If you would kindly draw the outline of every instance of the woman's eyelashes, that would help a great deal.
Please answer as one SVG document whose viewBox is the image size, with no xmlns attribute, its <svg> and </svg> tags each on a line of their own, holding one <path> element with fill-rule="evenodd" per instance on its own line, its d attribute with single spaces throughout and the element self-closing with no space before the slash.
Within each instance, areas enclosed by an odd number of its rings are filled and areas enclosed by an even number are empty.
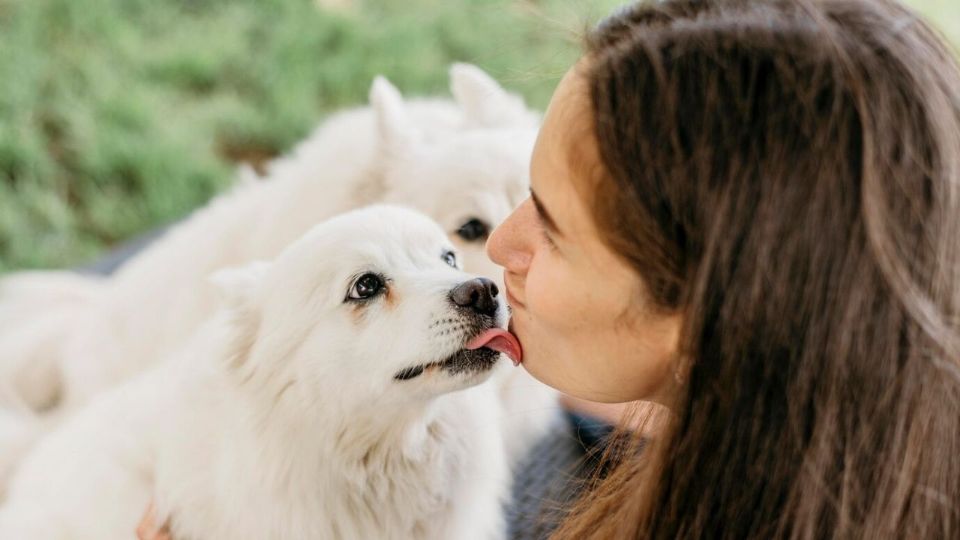
<svg viewBox="0 0 960 540">
<path fill-rule="evenodd" d="M 535 213 L 540 231 L 540 235 L 547 245 L 549 249 L 553 250 L 556 249 L 557 245 L 550 233 L 548 225 L 539 210 L 535 206 Z"/>
<path fill-rule="evenodd" d="M 551 236 L 549 231 L 541 219 L 540 226 L 541 236 L 551 251 L 557 248 L 557 246 L 554 240 Z"/>
</svg>

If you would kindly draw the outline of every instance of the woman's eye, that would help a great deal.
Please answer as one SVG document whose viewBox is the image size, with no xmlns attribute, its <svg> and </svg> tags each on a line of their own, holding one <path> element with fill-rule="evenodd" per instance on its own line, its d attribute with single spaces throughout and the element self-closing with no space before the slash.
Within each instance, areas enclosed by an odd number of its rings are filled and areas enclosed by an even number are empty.
<svg viewBox="0 0 960 540">
<path fill-rule="evenodd" d="M 384 287 L 384 282 L 382 278 L 375 274 L 369 273 L 362 276 L 355 282 L 348 296 L 350 299 L 359 300 L 368 299 L 374 297 L 382 291 Z"/>
<path fill-rule="evenodd" d="M 452 251 L 447 251 L 442 255 L 442 259 L 450 266 L 457 269 L 457 261 L 456 256 Z"/>
<path fill-rule="evenodd" d="M 489 235 L 489 229 L 488 225 L 476 218 L 472 218 L 462 225 L 457 231 L 457 235 L 465 241 L 474 241 L 484 239 Z"/>
<path fill-rule="evenodd" d="M 551 249 L 555 249 L 557 246 L 550 234 L 545 227 L 541 226 L 541 235 L 547 245 Z"/>
</svg>

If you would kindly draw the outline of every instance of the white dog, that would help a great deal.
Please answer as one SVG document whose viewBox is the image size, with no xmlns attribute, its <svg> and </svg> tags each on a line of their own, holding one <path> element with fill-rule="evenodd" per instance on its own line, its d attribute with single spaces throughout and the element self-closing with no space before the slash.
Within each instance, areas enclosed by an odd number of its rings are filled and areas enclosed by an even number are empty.
<svg viewBox="0 0 960 540">
<path fill-rule="evenodd" d="M 216 270 L 260 258 L 271 257 L 318 222 L 341 212 L 379 201 L 409 205 L 431 216 L 456 237 L 461 230 L 466 237 L 458 247 L 466 248 L 466 266 L 477 273 L 499 274 L 483 254 L 483 235 L 526 196 L 528 160 L 536 132 L 535 116 L 479 69 L 460 64 L 451 70 L 452 86 L 458 105 L 436 99 L 405 104 L 396 89 L 380 77 L 370 91 L 371 107 L 336 115 L 288 156 L 272 163 L 264 181 L 251 178 L 211 203 L 128 263 L 105 283 L 97 283 L 98 294 L 70 321 L 72 326 L 55 363 L 62 376 L 57 386 L 26 399 L 29 404 L 49 403 L 58 391 L 68 408 L 150 366 L 183 343 L 212 311 L 216 294 L 203 277 Z M 15 298 L 16 277 L 4 290 Z M 39 361 L 29 366 L 38 370 L 45 362 Z"/>
<path fill-rule="evenodd" d="M 500 271 L 482 253 L 486 232 L 500 222 L 526 195 L 528 163 L 539 118 L 477 67 L 460 64 L 451 69 L 451 87 L 455 100 L 404 100 L 385 79 L 378 79 L 370 90 L 371 107 L 350 111 L 331 118 L 288 156 L 271 163 L 265 179 L 251 178 L 186 220 L 106 280 L 89 280 L 90 295 L 64 291 L 60 309 L 47 308 L 40 320 L 23 316 L 22 306 L 31 304 L 31 295 L 18 294 L 18 289 L 42 289 L 44 281 L 62 283 L 62 274 L 31 275 L 0 282 L 0 382 L 16 400 L 35 410 L 52 409 L 59 413 L 75 409 L 100 392 L 152 366 L 183 344 L 214 311 L 216 292 L 203 278 L 219 269 L 271 257 L 318 222 L 333 215 L 374 202 L 392 202 L 414 207 L 441 223 L 464 254 L 464 267 L 475 273 L 499 277 Z M 510 422 L 508 438 L 510 456 L 518 456 L 545 430 L 555 410 L 553 393 L 520 371 L 498 377 Z M 8 467 L 15 463 L 17 455 L 7 455 Z M 3 450 L 9 452 L 25 446 L 13 444 Z"/>
<path fill-rule="evenodd" d="M 396 207 L 376 206 L 335 217 L 311 230 L 269 263 L 256 263 L 238 270 L 220 272 L 215 278 L 225 294 L 226 305 L 172 361 L 104 395 L 41 442 L 15 475 L 0 515 L 0 539 L 116 539 L 130 537 L 149 500 L 154 499 L 162 519 L 170 518 L 172 535 L 180 539 L 459 539 L 504 537 L 505 527 L 501 506 L 509 484 L 500 431 L 496 388 L 485 382 L 503 352 L 519 359 L 519 343 L 502 328 L 507 312 L 494 283 L 459 271 L 452 244 L 438 226 L 422 214 Z"/>
</svg>

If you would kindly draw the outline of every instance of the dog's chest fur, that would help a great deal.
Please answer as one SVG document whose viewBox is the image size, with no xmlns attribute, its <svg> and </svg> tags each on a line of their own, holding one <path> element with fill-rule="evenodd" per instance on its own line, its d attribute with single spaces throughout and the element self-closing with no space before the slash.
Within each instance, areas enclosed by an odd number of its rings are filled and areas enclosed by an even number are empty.
<svg viewBox="0 0 960 540">
<path fill-rule="evenodd" d="M 207 447 L 210 452 L 205 460 L 197 454 L 197 444 L 185 444 L 160 457 L 157 482 L 158 500 L 173 517 L 173 531 L 177 538 L 292 538 L 316 539 L 359 538 L 497 538 L 503 535 L 502 503 L 509 482 L 495 412 L 496 404 L 492 390 L 481 386 L 441 397 L 430 412 L 422 416 L 402 416 L 380 409 L 379 416 L 329 424 L 323 429 L 311 430 L 292 422 L 272 427 L 267 434 L 245 428 L 243 421 L 232 425 L 220 418 L 220 441 Z"/>
</svg>

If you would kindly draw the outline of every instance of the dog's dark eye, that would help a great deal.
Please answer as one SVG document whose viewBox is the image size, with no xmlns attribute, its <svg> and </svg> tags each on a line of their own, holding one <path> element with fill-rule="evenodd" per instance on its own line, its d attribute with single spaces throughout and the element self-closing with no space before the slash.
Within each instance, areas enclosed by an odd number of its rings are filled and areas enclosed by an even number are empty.
<svg viewBox="0 0 960 540">
<path fill-rule="evenodd" d="M 442 256 L 443 261 L 453 268 L 457 268 L 457 259 L 455 254 L 451 251 L 445 251 Z"/>
<path fill-rule="evenodd" d="M 474 241 L 484 239 L 489 235 L 489 227 L 487 224 L 476 218 L 471 218 L 457 230 L 457 235 L 465 241 Z"/>
<path fill-rule="evenodd" d="M 384 282 L 382 278 L 375 274 L 369 273 L 363 275 L 356 280 L 349 293 L 348 299 L 360 300 L 372 298 L 381 292 L 384 287 Z"/>
</svg>

